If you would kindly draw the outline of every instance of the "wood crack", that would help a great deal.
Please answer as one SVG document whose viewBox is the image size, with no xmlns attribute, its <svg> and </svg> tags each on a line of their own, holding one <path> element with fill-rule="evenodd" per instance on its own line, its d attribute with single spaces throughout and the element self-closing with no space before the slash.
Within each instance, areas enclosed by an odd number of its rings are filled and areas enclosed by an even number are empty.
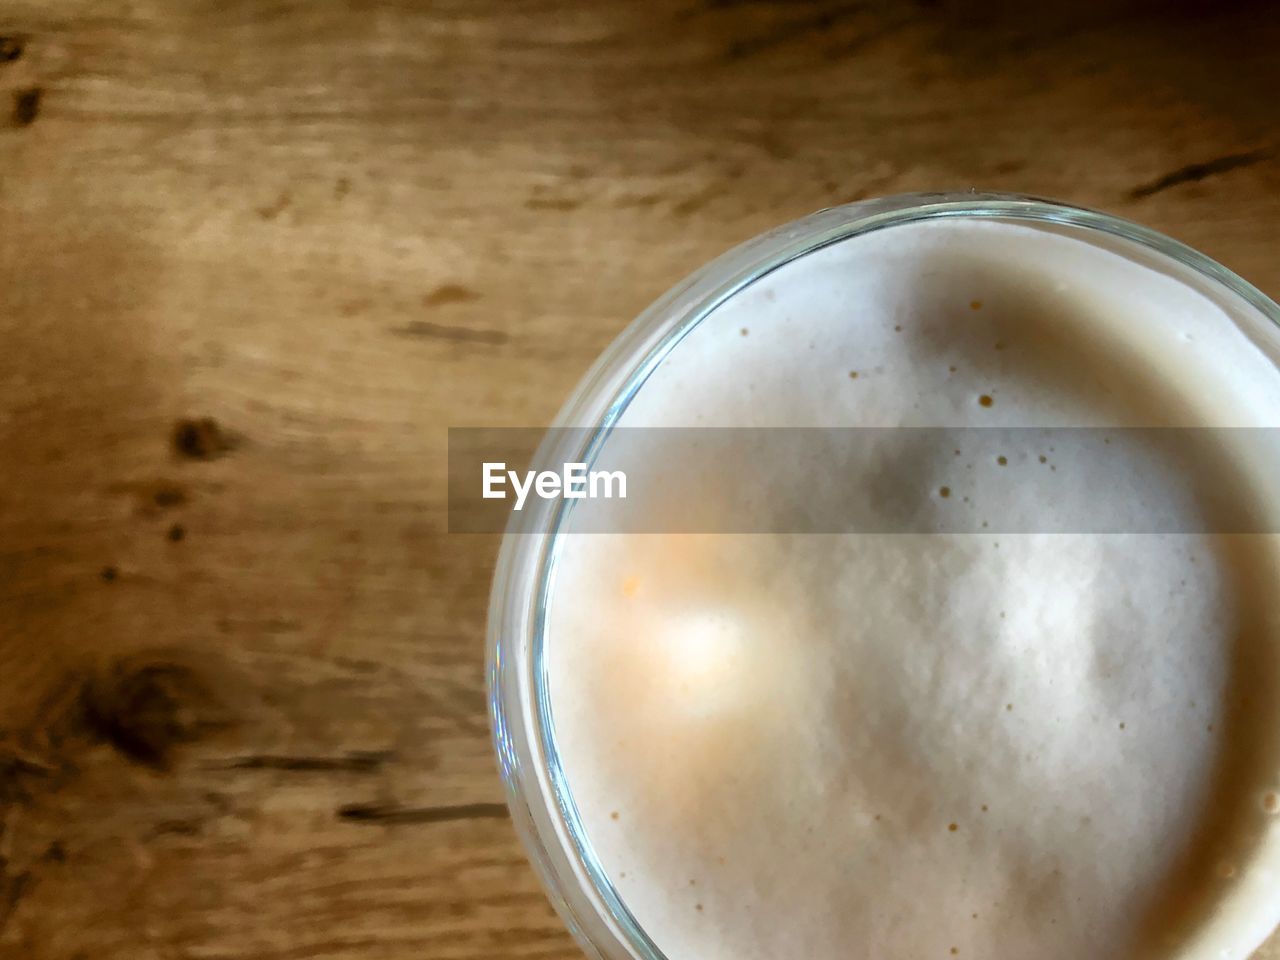
<svg viewBox="0 0 1280 960">
<path fill-rule="evenodd" d="M 497 819 L 507 819 L 510 813 L 504 803 L 477 803 L 430 807 L 405 807 L 392 804 L 371 804 L 347 804 L 338 808 L 337 815 L 339 819 L 360 823 L 392 825 L 428 824 L 464 820 Z"/>
<path fill-rule="evenodd" d="M 725 55 L 728 60 L 738 60 L 766 52 L 800 39 L 811 33 L 822 35 L 850 16 L 865 11 L 866 5 L 863 1 L 840 4 L 779 24 L 762 35 L 732 42 L 726 50 Z"/>
<path fill-rule="evenodd" d="M 228 758 L 215 766 L 227 769 L 248 770 L 268 770 L 294 772 L 349 772 L 366 773 L 378 771 L 393 755 L 387 751 L 354 751 L 344 755 L 332 756 L 255 754 Z"/>
<path fill-rule="evenodd" d="M 1187 165 L 1130 190 L 1127 197 L 1132 200 L 1140 200 L 1185 183 L 1202 181 L 1210 177 L 1259 163 L 1269 158 L 1271 153 L 1263 150 L 1252 151 L 1227 155 L 1206 161 Z"/>
<path fill-rule="evenodd" d="M 506 333 L 497 330 L 479 329 L 455 325 L 440 324 L 419 320 L 413 320 L 403 325 L 392 328 L 390 332 L 398 336 L 416 338 L 438 339 L 461 343 L 471 343 L 497 346 L 508 342 L 509 337 Z"/>
</svg>

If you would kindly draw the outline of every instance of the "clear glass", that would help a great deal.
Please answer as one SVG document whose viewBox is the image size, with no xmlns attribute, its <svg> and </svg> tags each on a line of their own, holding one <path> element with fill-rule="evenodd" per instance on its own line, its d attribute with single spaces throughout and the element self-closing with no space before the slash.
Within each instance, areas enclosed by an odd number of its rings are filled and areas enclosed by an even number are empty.
<svg viewBox="0 0 1280 960">
<path fill-rule="evenodd" d="M 585 462 L 589 468 L 619 417 L 666 355 L 720 304 L 771 271 L 819 249 L 859 235 L 917 221 L 946 217 L 985 218 L 1055 225 L 1099 245 L 1121 247 L 1127 256 L 1159 269 L 1161 262 L 1190 267 L 1204 293 L 1280 327 L 1280 308 L 1252 285 L 1193 249 L 1147 228 L 1098 212 L 1020 195 L 966 193 L 902 195 L 827 209 L 754 238 L 703 267 L 654 302 L 607 349 L 570 397 L 552 426 L 591 429 L 550 433 L 537 456 L 541 463 Z M 488 676 L 490 713 L 499 765 L 516 828 L 557 910 L 589 956 L 601 960 L 690 960 L 665 957 L 631 915 L 602 868 L 583 829 L 559 761 L 543 656 L 545 616 L 554 581 L 557 538 L 575 501 L 531 500 L 522 513 L 514 515 L 501 547 L 491 595 L 488 625 Z"/>
</svg>

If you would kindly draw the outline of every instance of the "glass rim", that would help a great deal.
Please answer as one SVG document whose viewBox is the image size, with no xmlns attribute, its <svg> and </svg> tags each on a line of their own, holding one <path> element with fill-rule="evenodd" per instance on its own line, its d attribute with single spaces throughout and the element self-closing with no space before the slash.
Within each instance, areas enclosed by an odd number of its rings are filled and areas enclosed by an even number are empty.
<svg viewBox="0 0 1280 960">
<path fill-rule="evenodd" d="M 606 960 L 669 960 L 626 906 L 595 853 L 579 815 L 556 745 L 544 657 L 546 616 L 554 584 L 559 538 L 574 504 L 573 500 L 541 501 L 513 517 L 500 547 L 490 598 L 487 645 L 487 676 L 490 720 L 504 786 L 516 828 L 559 914 L 589 955 Z M 1051 224 L 1118 238 L 1188 268 L 1215 287 L 1236 297 L 1280 328 L 1280 307 L 1259 289 L 1208 256 L 1158 231 L 1110 214 L 1033 196 L 973 192 L 900 194 L 820 210 L 742 243 L 690 274 L 640 313 L 602 353 L 564 404 L 550 427 L 586 427 L 584 440 L 574 449 L 552 449 L 552 436 L 572 433 L 553 430 L 536 456 L 549 462 L 584 462 L 590 467 L 635 395 L 681 340 L 722 304 L 768 274 L 828 246 L 891 227 L 944 218 L 996 219 Z"/>
</svg>

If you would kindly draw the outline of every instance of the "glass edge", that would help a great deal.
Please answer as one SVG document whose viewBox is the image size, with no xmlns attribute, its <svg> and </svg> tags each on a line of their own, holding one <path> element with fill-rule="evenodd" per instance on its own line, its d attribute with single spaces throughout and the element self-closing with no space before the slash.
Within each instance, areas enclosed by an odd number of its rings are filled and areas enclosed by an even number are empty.
<svg viewBox="0 0 1280 960">
<path fill-rule="evenodd" d="M 771 272 L 827 246 L 893 226 L 948 217 L 1008 219 L 1056 224 L 1101 232 L 1138 244 L 1176 261 L 1226 288 L 1279 327 L 1280 306 L 1249 282 L 1206 255 L 1158 231 L 1108 213 L 1027 195 L 971 192 L 903 194 L 823 209 L 751 239 L 725 252 L 665 292 L 629 324 L 592 365 L 562 407 L 551 427 L 572 427 L 593 419 L 586 441 L 573 452 L 539 447 L 538 460 L 569 459 L 591 463 L 636 394 L 669 353 L 722 303 Z M 529 615 L 528 664 L 507 664 L 505 669 L 529 668 L 534 728 L 525 734 L 537 746 L 564 835 L 569 839 L 577 867 L 586 876 L 623 937 L 619 945 L 641 960 L 667 960 L 622 901 L 590 844 L 559 759 L 543 655 L 547 610 L 554 579 L 558 541 L 573 504 L 560 501 L 532 521 L 540 536 L 528 537 L 530 519 L 524 518 L 519 536 L 504 536 L 491 593 L 487 645 L 490 716 L 508 801 L 526 808 L 518 829 L 541 877 L 557 909 L 579 942 L 596 958 L 601 948 L 587 937 L 575 904 L 570 903 L 527 807 L 530 799 L 519 769 L 502 758 L 511 745 L 499 739 L 500 723 L 505 737 L 511 719 L 501 702 L 504 683 L 501 650 L 514 599 Z M 523 565 L 527 574 L 521 589 L 513 593 L 512 575 Z"/>
</svg>

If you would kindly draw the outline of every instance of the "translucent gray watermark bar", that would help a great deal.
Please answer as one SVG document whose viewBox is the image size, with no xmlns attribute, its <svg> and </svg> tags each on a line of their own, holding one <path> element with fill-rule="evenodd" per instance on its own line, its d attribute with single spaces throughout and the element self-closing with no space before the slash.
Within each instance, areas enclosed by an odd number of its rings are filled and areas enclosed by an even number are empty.
<svg viewBox="0 0 1280 960">
<path fill-rule="evenodd" d="M 1280 514 L 1272 494 L 1280 473 L 1280 430 L 1256 428 L 936 427 L 856 428 L 618 428 L 605 435 L 586 429 L 450 428 L 448 530 L 459 533 L 540 532 L 552 518 L 568 533 L 836 534 L 1132 533 L 1251 534 L 1280 532 Z"/>
</svg>

